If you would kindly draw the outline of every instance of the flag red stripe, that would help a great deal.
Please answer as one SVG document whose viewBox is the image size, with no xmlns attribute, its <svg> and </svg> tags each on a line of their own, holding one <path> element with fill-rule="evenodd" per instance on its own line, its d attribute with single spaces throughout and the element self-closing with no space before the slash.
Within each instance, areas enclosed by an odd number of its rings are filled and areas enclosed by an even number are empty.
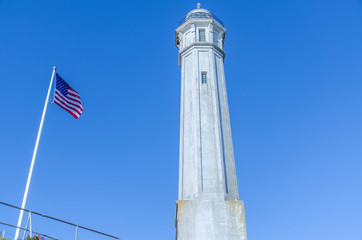
<svg viewBox="0 0 362 240">
<path fill-rule="evenodd" d="M 67 98 L 73 101 L 81 104 L 81 99 L 80 98 L 76 98 L 70 95 L 68 91 L 68 93 Z"/>
<path fill-rule="evenodd" d="M 74 99 L 74 98 L 69 96 L 69 93 L 66 97 L 58 90 L 56 90 L 56 94 L 57 93 L 61 96 L 66 100 L 67 100 L 71 101 L 69 102 L 77 106 L 79 105 L 83 105 L 82 104 L 80 97 L 79 99 Z"/>
<path fill-rule="evenodd" d="M 80 97 L 78 98 L 71 95 L 69 91 L 67 94 L 67 98 L 68 98 L 73 101 L 81 104 L 81 100 Z"/>
<path fill-rule="evenodd" d="M 56 95 L 56 98 L 66 106 L 73 110 L 79 112 L 77 113 L 81 113 L 83 110 L 83 108 L 81 107 L 75 106 L 71 104 L 69 104 L 60 96 Z"/>
<path fill-rule="evenodd" d="M 79 98 L 80 100 L 80 95 L 76 93 L 73 93 L 72 90 L 68 90 L 68 94 L 76 98 Z"/>
<path fill-rule="evenodd" d="M 80 103 L 76 102 L 73 102 L 73 100 L 68 98 L 65 98 L 60 92 L 56 90 L 56 95 L 60 97 L 68 104 L 72 105 L 76 108 L 81 108 L 79 109 L 83 110 L 83 107 L 81 101 Z"/>
<path fill-rule="evenodd" d="M 73 111 L 80 115 L 82 113 L 82 109 L 78 108 L 75 108 L 66 103 L 61 97 L 60 99 L 58 94 L 56 94 L 55 99 L 59 102 L 61 103 L 68 108 Z"/>
<path fill-rule="evenodd" d="M 67 112 L 72 113 L 72 115 L 78 118 L 80 115 L 77 113 L 73 111 L 67 107 L 65 106 L 60 102 L 56 100 L 57 101 L 53 101 L 58 105 L 62 107 L 62 108 L 67 110 Z"/>
<path fill-rule="evenodd" d="M 79 109 L 81 111 L 83 110 L 83 106 L 80 104 L 75 104 L 71 102 L 69 102 L 67 98 L 64 98 L 64 96 L 60 95 L 57 93 L 56 92 L 56 96 L 60 97 L 60 100 L 62 100 L 64 104 L 75 109 Z"/>
<path fill-rule="evenodd" d="M 56 104 L 65 110 L 69 113 L 76 119 L 79 117 L 77 116 L 72 112 L 61 105 L 56 101 L 54 101 Z"/>
<path fill-rule="evenodd" d="M 61 101 L 60 101 L 57 99 L 54 100 L 56 101 L 53 101 L 61 105 L 65 108 L 72 112 L 74 114 L 78 116 L 82 115 L 78 112 L 76 111 L 75 111 L 67 106 Z"/>
<path fill-rule="evenodd" d="M 80 94 L 69 85 L 69 88 L 73 91 L 77 93 L 78 95 Z"/>
</svg>

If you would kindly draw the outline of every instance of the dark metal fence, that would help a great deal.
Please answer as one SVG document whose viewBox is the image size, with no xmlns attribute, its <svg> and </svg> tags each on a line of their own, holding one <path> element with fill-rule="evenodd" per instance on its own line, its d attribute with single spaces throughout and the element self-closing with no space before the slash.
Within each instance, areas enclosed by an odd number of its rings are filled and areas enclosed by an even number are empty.
<svg viewBox="0 0 362 240">
<path fill-rule="evenodd" d="M 21 208 L 7 203 L 1 202 L 0 203 L 0 204 L 13 208 L 25 211 L 29 214 L 25 228 L 21 228 L 19 229 L 24 230 L 24 234 L 23 239 L 24 239 L 26 233 L 29 232 L 31 236 L 33 233 L 46 237 L 53 240 L 57 239 L 41 233 L 39 233 L 32 230 L 32 223 L 31 219 L 32 215 L 36 215 L 53 220 L 59 222 L 69 225 L 74 226 L 75 228 L 75 240 L 77 240 L 78 234 L 78 229 L 82 229 L 114 239 L 120 240 L 120 238 L 115 236 L 110 235 L 96 230 L 82 226 L 66 221 L 56 218 L 40 213 Z M 0 223 L 0 224 L 11 227 L 16 228 L 18 228 L 15 226 L 7 223 L 1 222 Z"/>
</svg>

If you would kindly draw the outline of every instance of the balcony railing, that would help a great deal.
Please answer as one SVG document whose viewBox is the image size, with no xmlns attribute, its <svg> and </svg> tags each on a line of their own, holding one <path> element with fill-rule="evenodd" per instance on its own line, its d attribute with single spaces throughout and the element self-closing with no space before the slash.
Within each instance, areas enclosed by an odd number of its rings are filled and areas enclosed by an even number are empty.
<svg viewBox="0 0 362 240">
<path fill-rule="evenodd" d="M 22 240 L 24 240 L 27 233 L 29 236 L 33 236 L 33 233 L 37 234 L 44 237 L 45 238 L 51 240 L 57 240 L 57 238 L 51 237 L 50 236 L 43 233 L 41 233 L 33 231 L 32 217 L 35 216 L 39 216 L 43 218 L 48 219 L 68 225 L 69 225 L 75 228 L 75 235 L 74 239 L 77 240 L 78 238 L 78 231 L 81 229 L 85 230 L 88 232 L 102 236 L 103 240 L 106 237 L 118 240 L 121 238 L 114 236 L 93 229 L 78 225 L 79 224 L 72 223 L 40 213 L 21 208 L 17 206 L 16 206 L 6 203 L 0 201 L 0 205 L 3 205 L 12 208 L 25 211 L 26 212 L 28 212 L 28 218 L 26 223 L 25 228 L 21 227 L 18 228 L 23 231 L 23 235 Z M 2 225 L 16 229 L 18 227 L 14 225 L 0 221 L 0 225 Z M 4 232 L 0 235 L 5 235 L 5 230 Z"/>
<path fill-rule="evenodd" d="M 177 23 L 177 27 L 181 26 L 183 24 L 189 20 L 192 19 L 213 19 L 217 22 L 224 27 L 224 23 L 218 18 L 213 14 L 212 13 L 202 12 L 194 12 L 182 19 Z"/>
</svg>

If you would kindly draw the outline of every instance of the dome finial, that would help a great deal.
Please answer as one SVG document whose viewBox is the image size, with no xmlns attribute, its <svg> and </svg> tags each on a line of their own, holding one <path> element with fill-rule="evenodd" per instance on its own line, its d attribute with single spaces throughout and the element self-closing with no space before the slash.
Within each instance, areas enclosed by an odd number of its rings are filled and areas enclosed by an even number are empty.
<svg viewBox="0 0 362 240">
<path fill-rule="evenodd" d="M 200 9 L 201 7 L 201 3 L 197 3 L 197 9 Z"/>
</svg>

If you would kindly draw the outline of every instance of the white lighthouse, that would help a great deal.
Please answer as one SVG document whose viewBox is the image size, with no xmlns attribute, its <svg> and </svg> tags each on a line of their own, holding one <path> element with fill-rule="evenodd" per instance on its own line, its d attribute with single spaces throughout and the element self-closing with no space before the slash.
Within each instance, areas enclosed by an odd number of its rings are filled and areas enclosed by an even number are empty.
<svg viewBox="0 0 362 240">
<path fill-rule="evenodd" d="M 176 31 L 176 45 L 179 49 L 179 64 L 182 70 L 181 79 L 181 108 L 180 131 L 179 182 L 179 198 L 176 204 L 176 216 L 175 220 L 177 240 L 247 240 L 243 202 L 239 200 L 229 116 L 223 63 L 225 54 L 223 50 L 225 39 L 226 30 L 222 21 L 198 4 L 197 8 L 188 13 L 186 17 L 179 22 Z"/>
</svg>

